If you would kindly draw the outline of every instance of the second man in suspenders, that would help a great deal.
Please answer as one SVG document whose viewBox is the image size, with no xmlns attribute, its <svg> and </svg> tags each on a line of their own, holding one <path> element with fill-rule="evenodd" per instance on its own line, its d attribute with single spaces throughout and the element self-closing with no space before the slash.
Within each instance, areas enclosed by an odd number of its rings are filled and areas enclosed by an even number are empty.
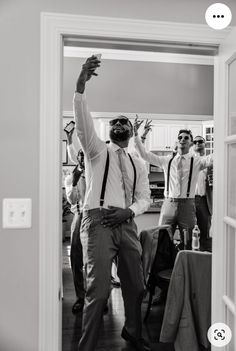
<svg viewBox="0 0 236 351">
<path fill-rule="evenodd" d="M 179 131 L 177 139 L 177 153 L 170 156 L 158 156 L 151 152 L 146 151 L 146 150 L 138 136 L 138 126 L 134 128 L 135 140 L 135 146 L 141 157 L 151 164 L 159 167 L 164 170 L 165 184 L 165 189 L 164 193 L 165 197 L 161 210 L 160 216 L 159 225 L 167 224 L 171 225 L 173 235 L 176 227 L 178 225 L 181 235 L 182 241 L 184 237 L 183 231 L 187 230 L 188 243 L 187 247 L 190 248 L 191 242 L 192 229 L 197 222 L 196 220 L 195 199 L 195 191 L 198 178 L 199 172 L 204 169 L 212 166 L 213 162 L 212 156 L 202 157 L 188 153 L 193 143 L 193 137 L 191 131 L 186 129 L 183 129 Z"/>
<path fill-rule="evenodd" d="M 132 124 L 126 116 L 120 116 L 110 121 L 110 134 L 111 144 L 106 144 L 97 136 L 87 104 L 84 91 L 86 83 L 93 75 L 98 75 L 94 72 L 100 63 L 96 56 L 91 56 L 85 63 L 78 78 L 74 98 L 74 113 L 76 125 L 76 131 L 85 155 L 85 172 L 87 189 L 84 203 L 81 230 L 81 238 L 86 276 L 86 288 L 85 304 L 83 312 L 82 335 L 79 344 L 79 351 L 92 351 L 96 348 L 103 312 L 109 293 L 111 266 L 114 257 L 118 256 L 118 274 L 120 279 L 125 311 L 125 321 L 121 336 L 132 344 L 135 349 L 140 351 L 151 350 L 148 344 L 142 337 L 141 305 L 144 291 L 143 273 L 141 258 L 141 246 L 137 234 L 137 228 L 133 218 L 147 210 L 150 204 L 150 193 L 147 172 L 142 162 L 138 159 L 128 154 L 127 149 L 129 141 L 133 134 Z"/>
</svg>

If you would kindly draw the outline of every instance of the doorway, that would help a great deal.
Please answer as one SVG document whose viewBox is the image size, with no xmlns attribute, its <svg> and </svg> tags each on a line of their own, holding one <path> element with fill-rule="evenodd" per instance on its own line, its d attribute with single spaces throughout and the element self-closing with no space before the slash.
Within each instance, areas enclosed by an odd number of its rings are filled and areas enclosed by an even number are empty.
<svg viewBox="0 0 236 351">
<path fill-rule="evenodd" d="M 206 43 L 210 41 L 214 44 L 219 45 L 227 31 L 222 31 L 216 38 L 213 33 L 206 28 L 202 30 L 200 36 L 197 27 L 186 29 L 186 25 L 181 27 L 181 24 L 167 26 L 163 24 L 143 21 L 132 22 L 117 19 L 91 18 L 80 16 L 60 15 L 43 13 L 41 17 L 41 90 L 41 121 L 40 130 L 41 138 L 40 161 L 40 311 L 39 334 L 39 351 L 57 351 L 61 349 L 61 271 L 59 263 L 61 259 L 61 244 L 60 240 L 61 224 L 61 195 L 58 191 L 60 187 L 60 174 L 61 146 L 58 142 L 61 138 L 61 127 L 62 107 L 61 103 L 62 91 L 62 63 L 63 41 L 66 36 L 99 35 L 109 37 L 112 32 L 112 37 L 133 38 L 145 40 L 170 40 L 181 41 Z M 47 179 L 44 178 L 47 173 Z"/>
</svg>

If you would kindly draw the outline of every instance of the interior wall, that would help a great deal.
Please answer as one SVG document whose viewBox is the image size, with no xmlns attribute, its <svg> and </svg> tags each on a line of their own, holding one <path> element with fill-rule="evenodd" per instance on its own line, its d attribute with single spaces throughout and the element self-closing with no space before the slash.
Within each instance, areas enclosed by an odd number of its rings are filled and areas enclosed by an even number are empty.
<svg viewBox="0 0 236 351">
<path fill-rule="evenodd" d="M 39 206 L 39 142 L 40 74 L 40 12 L 51 12 L 131 18 L 150 20 L 166 20 L 180 22 L 204 23 L 204 15 L 206 7 L 211 4 L 212 0 L 178 0 L 149 0 L 148 5 L 141 0 L 118 1 L 114 0 L 101 0 L 96 2 L 92 0 L 73 0 L 69 1 L 59 0 L 0 0 L 0 40 L 1 44 L 0 87 L 1 94 L 0 143 L 1 176 L 0 199 L 1 205 L 3 198 L 27 197 L 32 198 L 33 213 L 32 218 L 32 228 L 19 230 L 5 229 L 0 225 L 0 280 L 1 284 L 0 295 L 0 349 L 6 351 L 38 351 L 39 303 L 39 224 L 38 220 Z M 224 2 L 235 8 L 234 0 L 229 0 Z M 0 215 L 0 223 L 2 223 L 2 209 Z"/>
<path fill-rule="evenodd" d="M 97 72 L 99 77 L 94 77 L 88 84 L 87 94 L 90 110 L 94 112 L 108 112 L 135 113 L 146 113 L 204 115 L 213 115 L 213 66 L 171 63 L 110 60 L 105 59 L 101 61 L 101 65 Z M 75 87 L 75 83 L 80 70 L 86 59 L 82 58 L 64 58 L 63 91 L 63 111 L 72 111 L 72 98 Z"/>
</svg>

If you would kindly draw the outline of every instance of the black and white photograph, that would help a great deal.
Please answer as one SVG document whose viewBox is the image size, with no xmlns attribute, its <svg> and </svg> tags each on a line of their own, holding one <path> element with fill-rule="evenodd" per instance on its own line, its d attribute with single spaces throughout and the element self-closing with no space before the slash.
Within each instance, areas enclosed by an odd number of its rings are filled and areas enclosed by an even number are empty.
<svg viewBox="0 0 236 351">
<path fill-rule="evenodd" d="M 1 70 L 1 173 L 0 280 L 0 351 L 236 351 L 236 82 L 236 0 L 225 0 L 223 4 L 206 0 L 97 1 L 11 1 L 2 0 L 0 4 L 0 36 L 2 40 Z"/>
</svg>

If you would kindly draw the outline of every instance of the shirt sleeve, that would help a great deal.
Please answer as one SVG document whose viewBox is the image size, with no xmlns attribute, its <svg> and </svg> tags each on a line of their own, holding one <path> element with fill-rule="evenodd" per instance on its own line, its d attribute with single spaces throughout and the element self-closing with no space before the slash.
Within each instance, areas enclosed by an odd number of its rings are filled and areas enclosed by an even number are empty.
<svg viewBox="0 0 236 351">
<path fill-rule="evenodd" d="M 92 117 L 88 109 L 85 94 L 75 93 L 73 103 L 74 110 L 75 126 L 76 132 L 82 147 L 88 159 L 93 159 L 102 153 L 106 147 L 105 143 L 99 138 L 95 130 L 93 122 Z"/>
<path fill-rule="evenodd" d="M 75 205 L 79 200 L 79 194 L 77 188 L 77 186 L 73 187 L 72 184 L 72 176 L 70 173 L 65 179 L 65 189 L 67 200 L 71 205 Z"/>
<path fill-rule="evenodd" d="M 209 154 L 211 155 L 199 157 L 200 161 L 200 169 L 202 170 L 206 168 L 213 167 L 213 154 Z"/>
<path fill-rule="evenodd" d="M 68 145 L 67 148 L 69 159 L 70 159 L 72 163 L 76 164 L 78 163 L 77 158 L 78 150 L 76 153 L 75 145 L 74 147 L 73 143 L 72 143 Z"/>
<path fill-rule="evenodd" d="M 151 204 L 150 193 L 148 174 L 147 170 L 144 164 L 137 159 L 136 158 L 137 175 L 137 179 L 134 197 L 134 203 L 129 207 L 135 214 L 135 216 L 139 215 L 147 211 Z"/>
<path fill-rule="evenodd" d="M 146 150 L 138 136 L 134 137 L 134 144 L 135 148 L 138 152 L 141 157 L 146 161 L 153 165 L 163 168 L 165 158 L 167 157 L 163 156 L 158 156 L 156 155 L 152 152 L 146 151 Z"/>
</svg>

